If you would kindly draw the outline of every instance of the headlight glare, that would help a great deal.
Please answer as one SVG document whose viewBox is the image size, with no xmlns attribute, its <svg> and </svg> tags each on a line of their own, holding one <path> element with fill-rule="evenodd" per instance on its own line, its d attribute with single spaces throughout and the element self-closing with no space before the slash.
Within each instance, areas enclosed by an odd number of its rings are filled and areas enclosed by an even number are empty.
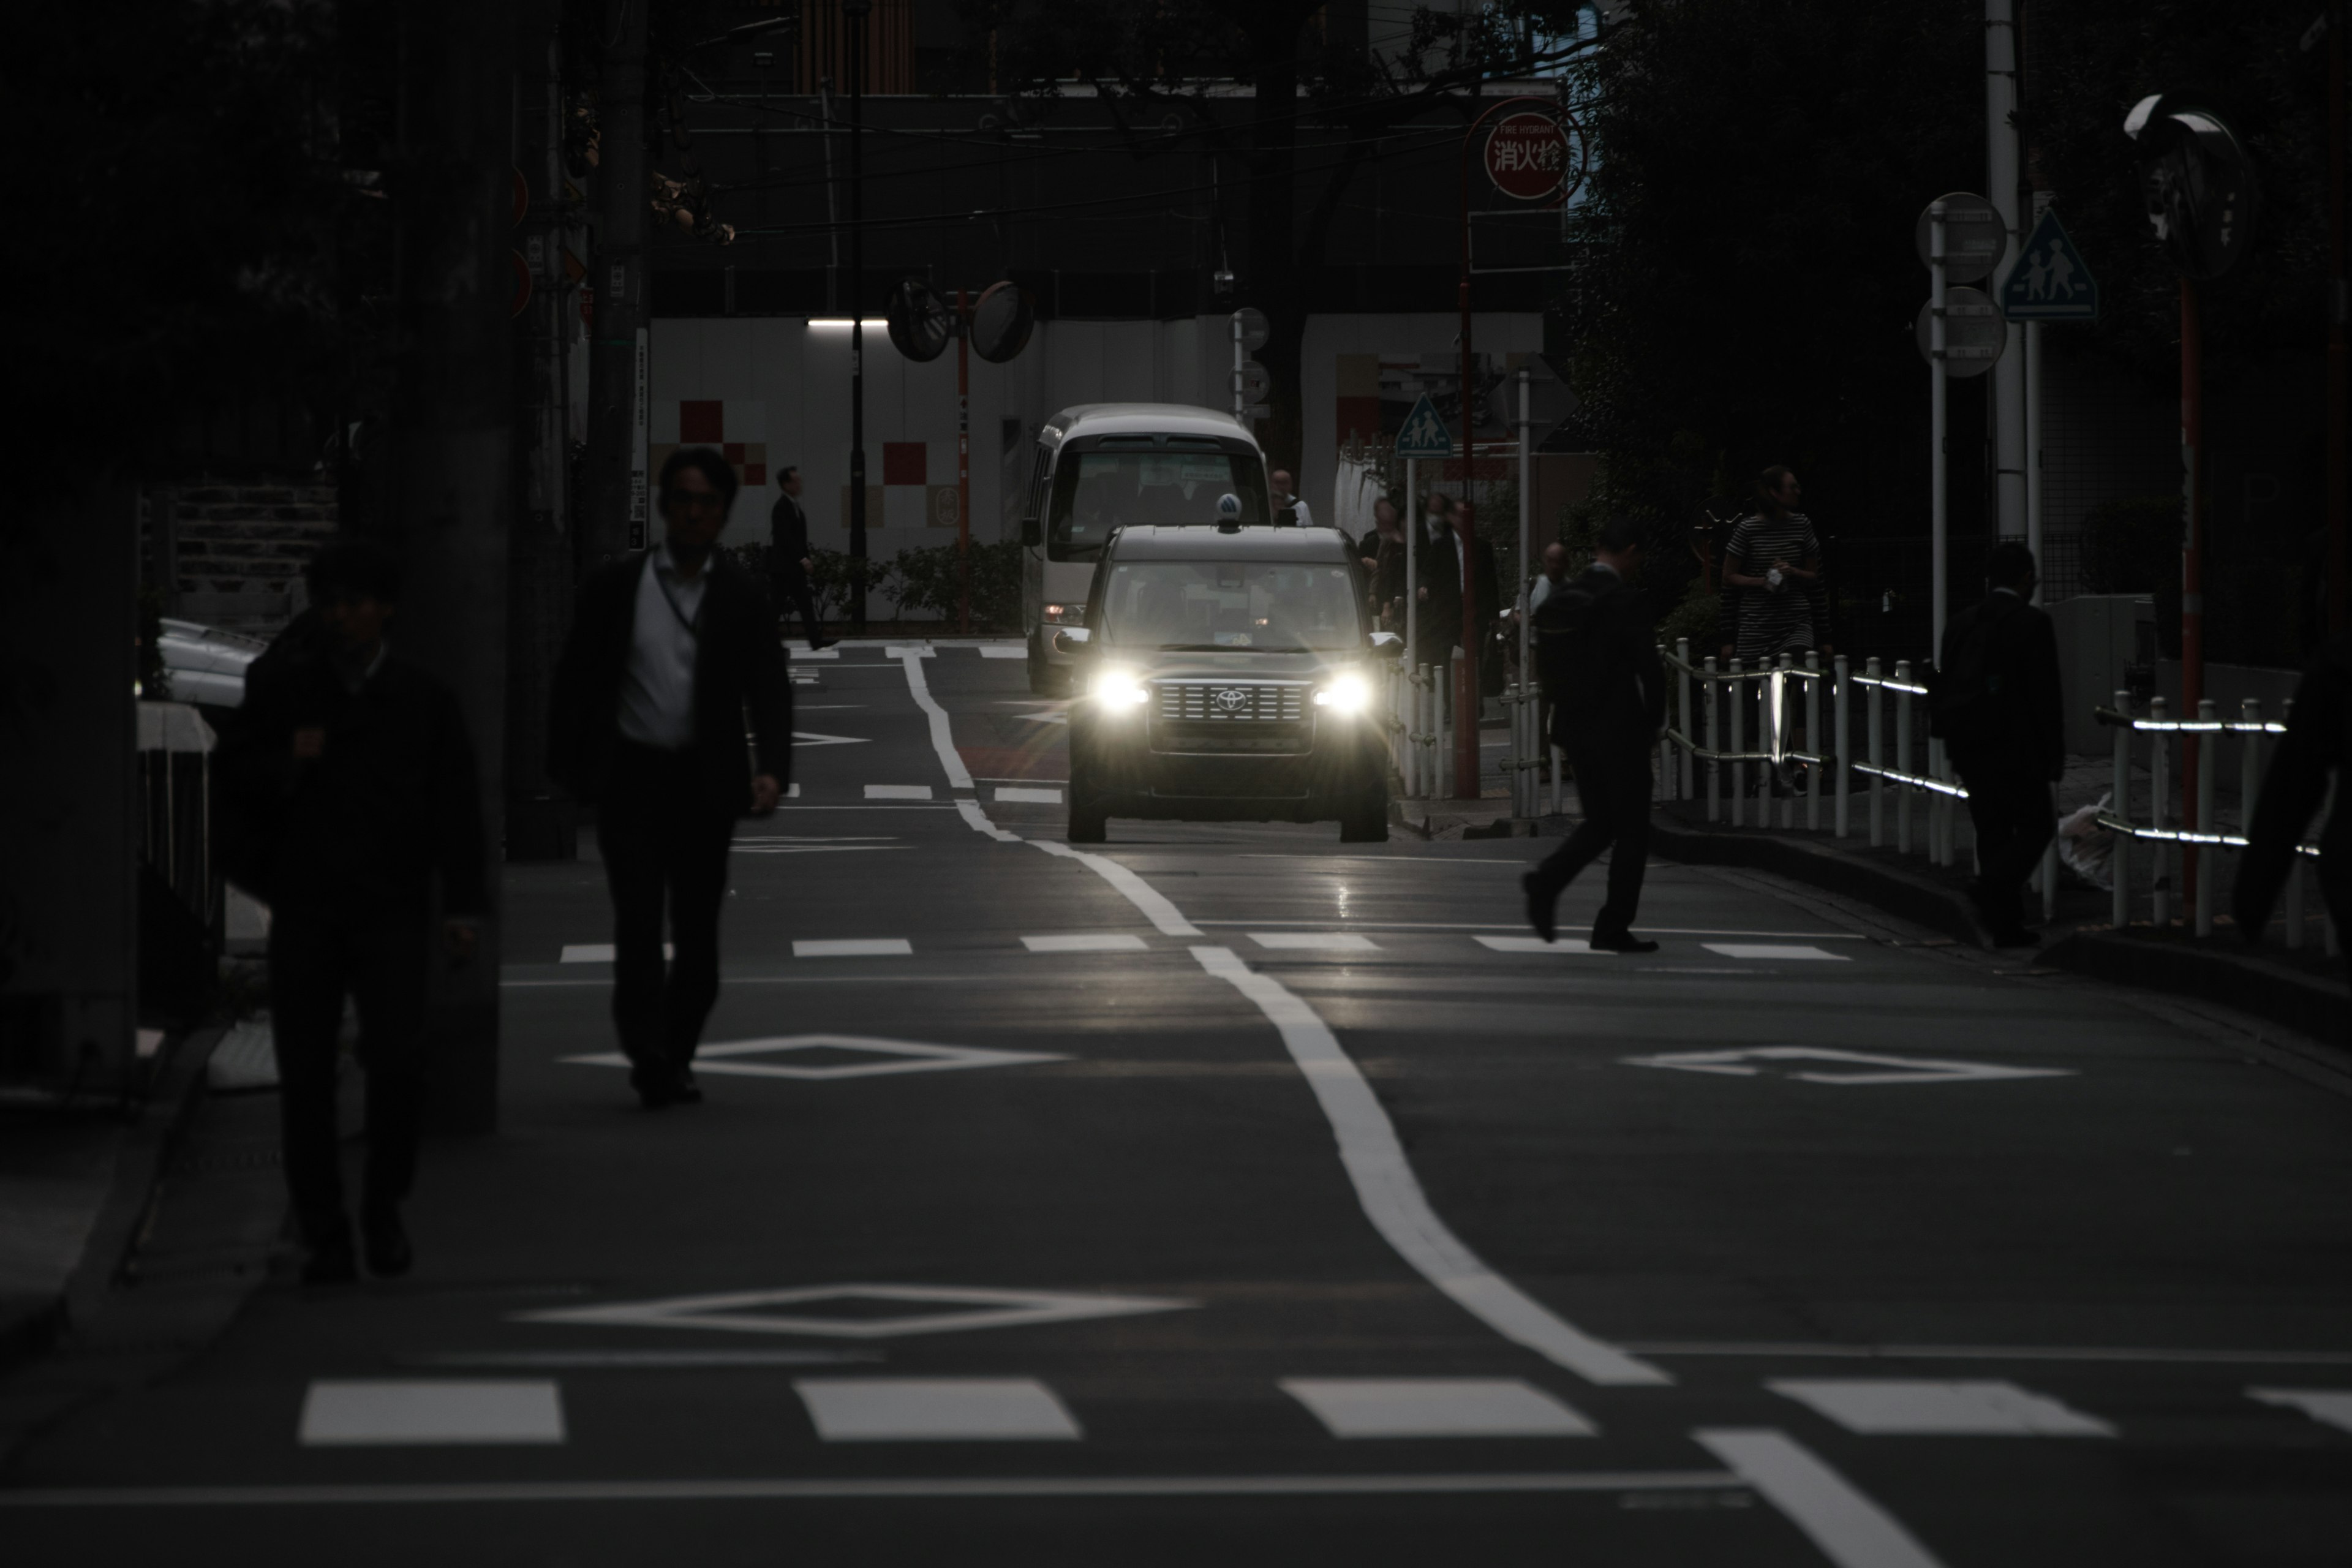
<svg viewBox="0 0 2352 1568">
<path fill-rule="evenodd" d="M 1347 715 L 1361 713 L 1370 704 L 1370 690 L 1364 680 L 1358 675 L 1342 675 L 1316 691 L 1315 701 L 1317 706 L 1333 713 Z"/>
<path fill-rule="evenodd" d="M 1149 691 L 1132 671 L 1105 670 L 1097 679 L 1094 690 L 1097 700 L 1108 709 L 1119 710 L 1142 706 L 1149 701 Z"/>
</svg>

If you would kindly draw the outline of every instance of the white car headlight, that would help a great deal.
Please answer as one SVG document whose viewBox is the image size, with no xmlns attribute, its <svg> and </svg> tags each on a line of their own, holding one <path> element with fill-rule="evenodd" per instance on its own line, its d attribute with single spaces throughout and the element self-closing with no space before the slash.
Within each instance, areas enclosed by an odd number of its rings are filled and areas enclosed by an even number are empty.
<svg viewBox="0 0 2352 1568">
<path fill-rule="evenodd" d="M 1106 670 L 1097 679 L 1093 691 L 1097 700 L 1108 709 L 1118 710 L 1142 706 L 1149 701 L 1149 690 L 1132 672 L 1122 670 Z"/>
<path fill-rule="evenodd" d="M 1317 706 L 1336 714 L 1351 715 L 1363 712 L 1370 704 L 1370 689 L 1360 676 L 1343 675 L 1317 690 L 1314 699 Z"/>
</svg>

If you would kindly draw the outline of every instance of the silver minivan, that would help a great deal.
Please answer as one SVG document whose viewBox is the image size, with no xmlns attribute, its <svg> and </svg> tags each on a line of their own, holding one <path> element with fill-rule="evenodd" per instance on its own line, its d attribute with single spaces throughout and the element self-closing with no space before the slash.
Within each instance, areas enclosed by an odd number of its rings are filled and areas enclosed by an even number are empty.
<svg viewBox="0 0 2352 1568">
<path fill-rule="evenodd" d="M 1133 524 L 1160 527 L 1266 524 L 1272 519 L 1264 456 L 1249 427 L 1229 414 L 1191 405 L 1136 403 L 1084 405 L 1064 409 L 1040 427 L 1022 528 L 1024 616 L 1030 686 L 1039 694 L 1064 694 L 1072 690 L 1073 660 L 1052 643 L 1057 630 L 1084 626 L 1089 582 L 1112 532 Z M 1227 495 L 1238 501 L 1238 515 L 1221 516 L 1218 502 Z"/>
</svg>

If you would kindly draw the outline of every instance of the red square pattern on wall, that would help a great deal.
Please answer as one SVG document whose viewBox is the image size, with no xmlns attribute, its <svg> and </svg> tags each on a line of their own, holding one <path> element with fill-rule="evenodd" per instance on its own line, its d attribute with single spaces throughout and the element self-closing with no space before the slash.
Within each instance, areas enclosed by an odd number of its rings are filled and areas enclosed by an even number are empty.
<svg viewBox="0 0 2352 1568">
<path fill-rule="evenodd" d="M 887 485 L 923 485 L 927 483 L 927 442 L 884 442 L 883 447 L 883 482 Z"/>
<path fill-rule="evenodd" d="M 683 400 L 679 405 L 679 437 L 682 444 L 720 444 L 723 440 L 723 401 L 715 400 Z"/>
<path fill-rule="evenodd" d="M 761 460 L 747 460 L 747 447 L 745 443 L 721 443 L 721 452 L 726 460 L 738 470 L 740 483 L 746 487 L 758 487 L 767 483 L 766 468 L 764 461 L 764 444 L 755 444 L 762 456 Z"/>
</svg>

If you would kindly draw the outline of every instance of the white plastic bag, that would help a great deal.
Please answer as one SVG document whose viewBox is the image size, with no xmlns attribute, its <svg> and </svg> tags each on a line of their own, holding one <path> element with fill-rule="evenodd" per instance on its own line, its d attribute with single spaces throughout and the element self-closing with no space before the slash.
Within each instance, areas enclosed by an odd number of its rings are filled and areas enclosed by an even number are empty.
<svg viewBox="0 0 2352 1568">
<path fill-rule="evenodd" d="M 2111 890 L 2114 885 L 2110 862 L 2115 847 L 2115 833 L 2098 823 L 2098 816 L 2111 807 L 2111 791 L 2095 803 L 2066 815 L 2058 822 L 2056 843 L 2061 862 L 2087 882 L 2103 890 Z"/>
</svg>

